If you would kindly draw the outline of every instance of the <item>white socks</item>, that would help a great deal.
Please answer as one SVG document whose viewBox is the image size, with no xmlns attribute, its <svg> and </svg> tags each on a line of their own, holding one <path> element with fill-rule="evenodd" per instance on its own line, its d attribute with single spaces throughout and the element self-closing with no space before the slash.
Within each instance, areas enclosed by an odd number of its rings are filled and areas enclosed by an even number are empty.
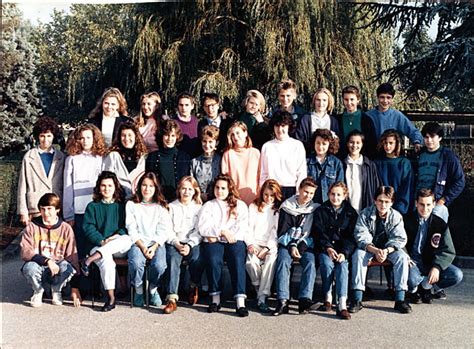
<svg viewBox="0 0 474 349">
<path fill-rule="evenodd" d="M 220 294 L 216 294 L 218 295 L 212 295 L 212 303 L 214 303 L 218 305 L 220 304 Z"/>
<path fill-rule="evenodd" d="M 347 297 L 340 297 L 339 300 L 339 309 L 340 311 L 347 308 Z"/>
<path fill-rule="evenodd" d="M 240 297 L 236 297 L 236 305 L 237 309 L 244 307 L 245 307 L 245 297 L 239 296 Z"/>
<path fill-rule="evenodd" d="M 141 286 L 137 286 L 136 285 L 135 290 L 138 295 L 142 295 L 143 293 L 143 285 L 139 285 Z"/>
<path fill-rule="evenodd" d="M 330 290 L 325 296 L 325 301 L 331 303 L 332 303 L 332 293 Z"/>
</svg>

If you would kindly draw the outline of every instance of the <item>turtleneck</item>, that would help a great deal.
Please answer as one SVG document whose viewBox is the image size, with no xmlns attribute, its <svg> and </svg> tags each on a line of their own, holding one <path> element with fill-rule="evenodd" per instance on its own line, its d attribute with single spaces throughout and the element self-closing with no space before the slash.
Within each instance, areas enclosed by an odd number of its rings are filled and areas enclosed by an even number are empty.
<svg viewBox="0 0 474 349">
<path fill-rule="evenodd" d="M 123 157 L 123 161 L 129 173 L 133 171 L 137 166 L 138 162 L 135 155 L 135 150 L 133 149 L 123 149 L 122 153 Z"/>
</svg>

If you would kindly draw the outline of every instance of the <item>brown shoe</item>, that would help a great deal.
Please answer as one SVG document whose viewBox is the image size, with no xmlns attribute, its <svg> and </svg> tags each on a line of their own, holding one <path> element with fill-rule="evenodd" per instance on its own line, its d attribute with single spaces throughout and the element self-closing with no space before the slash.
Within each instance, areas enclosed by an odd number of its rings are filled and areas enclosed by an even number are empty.
<svg viewBox="0 0 474 349">
<path fill-rule="evenodd" d="M 176 301 L 172 300 L 169 300 L 167 303 L 167 304 L 163 310 L 164 314 L 170 314 L 174 312 L 177 308 L 177 306 Z"/>
<path fill-rule="evenodd" d="M 188 303 L 191 305 L 193 305 L 197 303 L 198 301 L 198 287 L 191 287 L 189 291 L 188 298 Z"/>
<path fill-rule="evenodd" d="M 351 316 L 347 309 L 342 309 L 344 310 L 337 310 L 336 315 L 341 319 L 347 320 L 351 319 Z"/>
<path fill-rule="evenodd" d="M 332 310 L 332 305 L 331 303 L 326 301 L 327 302 L 325 302 L 320 306 L 318 306 L 320 307 L 316 310 L 326 312 L 331 312 Z"/>
</svg>

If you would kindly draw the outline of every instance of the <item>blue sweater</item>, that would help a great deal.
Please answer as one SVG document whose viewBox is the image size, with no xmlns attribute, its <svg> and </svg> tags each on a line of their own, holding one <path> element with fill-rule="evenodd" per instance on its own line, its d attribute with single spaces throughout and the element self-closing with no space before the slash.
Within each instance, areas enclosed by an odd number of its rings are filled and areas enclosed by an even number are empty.
<svg viewBox="0 0 474 349">
<path fill-rule="evenodd" d="M 49 173 L 52 165 L 54 154 L 55 153 L 48 153 L 44 152 L 39 154 L 41 160 L 47 177 L 49 177 Z"/>
<path fill-rule="evenodd" d="M 413 144 L 423 144 L 423 138 L 419 130 L 415 126 L 404 114 L 397 110 L 391 108 L 385 112 L 380 112 L 377 107 L 374 109 L 370 110 L 366 113 L 371 117 L 374 124 L 376 136 L 377 140 L 379 140 L 384 131 L 389 129 L 393 129 L 397 130 L 401 134 L 407 136 Z"/>
<path fill-rule="evenodd" d="M 392 186 L 396 192 L 393 208 L 400 212 L 403 215 L 407 213 L 414 199 L 413 190 L 414 179 L 412 167 L 410 161 L 404 157 L 392 158 L 383 157 L 375 160 L 379 176 L 384 186 Z"/>
</svg>

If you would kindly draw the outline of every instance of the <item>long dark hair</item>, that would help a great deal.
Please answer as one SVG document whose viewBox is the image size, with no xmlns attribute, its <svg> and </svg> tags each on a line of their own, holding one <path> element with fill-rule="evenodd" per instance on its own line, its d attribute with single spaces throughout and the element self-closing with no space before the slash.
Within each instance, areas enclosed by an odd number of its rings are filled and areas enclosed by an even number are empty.
<svg viewBox="0 0 474 349">
<path fill-rule="evenodd" d="M 141 203 L 143 200 L 143 196 L 141 192 L 141 185 L 145 179 L 150 179 L 155 187 L 155 191 L 152 199 L 154 203 L 156 203 L 168 209 L 168 204 L 162 192 L 161 187 L 155 173 L 151 172 L 148 172 L 141 176 L 138 182 L 136 192 L 130 200 L 136 203 Z"/>
<path fill-rule="evenodd" d="M 215 179 L 213 183 L 213 187 L 215 190 L 215 187 L 218 181 L 226 181 L 228 185 L 228 189 L 229 193 L 226 199 L 225 200 L 229 207 L 229 217 L 227 218 L 231 218 L 232 216 L 236 217 L 237 215 L 236 206 L 237 208 L 237 200 L 240 199 L 239 193 L 236 186 L 234 182 L 230 176 L 226 174 L 219 174 Z M 212 192 L 212 198 L 214 199 L 215 198 L 214 189 Z"/>
<path fill-rule="evenodd" d="M 119 182 L 115 173 L 108 171 L 102 171 L 102 172 L 98 177 L 94 190 L 93 195 L 93 200 L 94 202 L 98 202 L 102 200 L 103 198 L 102 194 L 100 192 L 100 186 L 102 181 L 106 179 L 112 179 L 114 183 L 115 189 L 113 197 L 114 202 L 123 202 L 124 200 L 124 192 Z"/>
</svg>

